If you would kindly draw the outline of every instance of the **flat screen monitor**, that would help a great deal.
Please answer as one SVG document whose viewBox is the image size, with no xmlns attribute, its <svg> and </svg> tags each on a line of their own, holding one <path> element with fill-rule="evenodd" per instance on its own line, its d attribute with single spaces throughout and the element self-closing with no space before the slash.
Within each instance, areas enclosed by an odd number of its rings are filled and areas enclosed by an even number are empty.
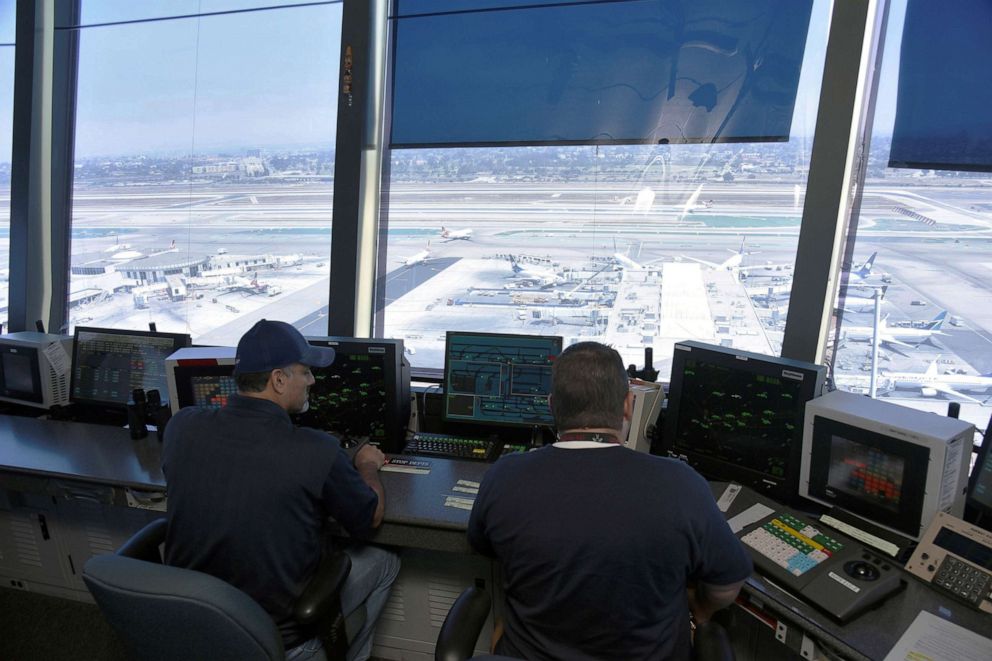
<svg viewBox="0 0 992 661">
<path fill-rule="evenodd" d="M 965 519 L 988 530 L 992 530 L 992 418 L 990 418 L 976 462 L 970 476 L 966 504 L 966 514 Z"/>
<path fill-rule="evenodd" d="M 186 334 L 85 327 L 75 328 L 72 365 L 71 398 L 75 404 L 124 410 L 135 389 L 158 390 L 163 397 L 167 396 L 167 382 L 166 359 L 178 349 L 190 345 L 190 336 Z"/>
<path fill-rule="evenodd" d="M 675 344 L 667 410 L 662 445 L 668 455 L 685 460 L 706 478 L 738 482 L 785 504 L 797 500 L 802 445 L 805 403 L 822 393 L 826 368 L 814 364 L 691 341 Z"/>
<path fill-rule="evenodd" d="M 46 334 L 33 331 L 23 331 L 0 336 L 0 400 L 38 408 L 48 408 L 69 403 L 69 373 L 72 338 L 64 336 Z"/>
<path fill-rule="evenodd" d="M 843 391 L 833 391 L 809 403 L 806 410 L 800 490 L 800 496 L 840 509 L 876 526 L 914 540 L 918 540 L 939 511 L 962 517 L 974 426 L 962 420 L 925 412 Z"/>
<path fill-rule="evenodd" d="M 443 419 L 448 422 L 525 427 L 551 427 L 554 423 L 549 404 L 552 364 L 562 351 L 563 339 L 559 336 L 525 335 L 451 331 L 446 334 Z"/>
<path fill-rule="evenodd" d="M 314 345 L 333 347 L 335 351 L 335 360 L 329 367 L 312 369 L 315 381 L 309 392 L 309 410 L 294 416 L 300 425 L 324 430 L 334 434 L 344 442 L 369 441 L 377 444 L 385 452 L 399 453 L 403 450 L 410 413 L 410 378 L 409 367 L 404 357 L 403 341 L 396 339 L 372 339 L 337 337 L 308 337 L 308 341 Z"/>
<path fill-rule="evenodd" d="M 166 360 L 167 375 L 169 390 L 169 402 L 174 415 L 179 409 L 191 406 L 214 408 L 220 408 L 226 404 L 229 396 L 237 392 L 236 384 L 233 373 L 236 351 L 235 347 L 187 347 L 178 350 Z"/>
</svg>

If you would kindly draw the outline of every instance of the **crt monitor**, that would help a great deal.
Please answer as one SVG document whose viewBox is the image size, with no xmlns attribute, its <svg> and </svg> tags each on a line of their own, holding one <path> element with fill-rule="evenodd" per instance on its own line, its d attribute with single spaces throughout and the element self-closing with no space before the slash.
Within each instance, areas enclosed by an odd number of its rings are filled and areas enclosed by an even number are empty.
<svg viewBox="0 0 992 661">
<path fill-rule="evenodd" d="M 706 478 L 740 483 L 783 503 L 795 502 L 798 489 L 805 403 L 821 394 L 825 378 L 825 368 L 814 364 L 764 355 L 693 341 L 677 343 L 674 348 L 668 407 L 665 419 L 662 446 L 668 455 L 686 461 Z"/>
<path fill-rule="evenodd" d="M 841 509 L 878 527 L 918 541 L 937 513 L 941 511 L 960 518 L 963 513 L 974 426 L 964 421 L 842 391 L 833 391 L 808 404 L 804 428 L 800 494 L 805 498 Z"/>
<path fill-rule="evenodd" d="M 562 351 L 563 338 L 559 336 L 525 335 L 454 331 L 446 333 L 443 419 L 448 422 L 525 427 L 552 427 L 553 419 L 549 405 L 552 363 Z"/>
<path fill-rule="evenodd" d="M 335 349 L 335 360 L 329 367 L 312 369 L 315 381 L 309 392 L 309 410 L 295 416 L 300 425 L 329 431 L 345 442 L 368 441 L 378 444 L 383 452 L 401 453 L 404 445 L 410 412 L 410 367 L 405 359 L 403 341 L 398 339 L 371 339 L 340 337 L 308 337 L 312 345 L 329 346 Z"/>
<path fill-rule="evenodd" d="M 72 337 L 53 335 L 32 331 L 23 331 L 0 336 L 0 401 L 4 401 L 44 409 L 57 405 L 62 406 L 69 402 L 69 374 Z"/>
<path fill-rule="evenodd" d="M 190 345 L 190 336 L 186 334 L 76 326 L 74 336 L 71 387 L 71 398 L 74 403 L 89 406 L 124 410 L 135 389 L 158 390 L 163 397 L 167 396 L 166 359 L 178 349 Z"/>
<path fill-rule="evenodd" d="M 229 396 L 237 392 L 236 384 L 233 373 L 236 351 L 235 347 L 185 347 L 172 354 L 166 361 L 166 365 L 169 393 L 169 401 L 173 415 L 181 408 L 192 406 L 211 408 L 220 408 L 225 405 Z"/>
</svg>

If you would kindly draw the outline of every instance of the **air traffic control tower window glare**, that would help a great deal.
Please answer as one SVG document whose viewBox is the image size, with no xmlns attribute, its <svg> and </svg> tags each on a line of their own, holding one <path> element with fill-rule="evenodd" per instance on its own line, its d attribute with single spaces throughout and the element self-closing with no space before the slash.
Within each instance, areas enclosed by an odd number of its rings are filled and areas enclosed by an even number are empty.
<svg viewBox="0 0 992 661">
<path fill-rule="evenodd" d="M 984 430 L 992 410 L 992 354 L 989 350 L 989 335 L 992 330 L 992 206 L 990 196 L 992 177 L 987 173 L 889 167 L 901 55 L 908 48 L 926 48 L 928 44 L 902 41 L 907 0 L 894 0 L 891 5 L 861 208 L 849 232 L 843 287 L 836 305 L 828 359 L 837 388 L 876 396 L 911 407 L 946 415 L 950 402 L 960 403 L 960 416 Z M 875 353 L 872 339 L 877 328 L 879 343 Z"/>
<path fill-rule="evenodd" d="M 309 334 L 326 335 L 338 68 L 342 3 L 249 1 L 117 3 L 83 1 L 79 37 L 71 248 L 68 307 L 69 328 L 80 325 L 139 329 L 154 321 L 160 331 L 187 332 L 200 344 L 231 345 L 260 317 L 284 319 Z"/>
<path fill-rule="evenodd" d="M 829 20 L 830 2 L 814 2 L 787 141 L 702 144 L 611 144 L 402 148 L 390 151 L 388 215 L 381 218 L 380 236 L 385 236 L 385 259 L 380 260 L 375 334 L 402 339 L 414 366 L 441 367 L 446 329 L 562 335 L 566 345 L 584 339 L 602 340 L 616 347 L 627 363 L 643 364 L 645 346 L 654 347 L 655 366 L 667 380 L 674 343 L 694 339 L 772 355 L 780 355 L 798 243 Z M 695 113 L 707 113 L 702 90 L 694 95 Z"/>
</svg>

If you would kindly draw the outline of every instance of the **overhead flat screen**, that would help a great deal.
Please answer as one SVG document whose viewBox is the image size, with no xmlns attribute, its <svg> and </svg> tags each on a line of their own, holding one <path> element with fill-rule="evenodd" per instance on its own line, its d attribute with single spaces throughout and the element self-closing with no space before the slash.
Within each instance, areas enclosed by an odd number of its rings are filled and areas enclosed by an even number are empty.
<svg viewBox="0 0 992 661">
<path fill-rule="evenodd" d="M 688 143 L 788 140 L 813 0 L 532 0 L 486 0 L 470 3 L 447 0 L 398 0 L 393 18 L 395 37 L 393 58 L 391 147 L 569 144 Z"/>
<path fill-rule="evenodd" d="M 951 2 L 937 2 L 933 0 L 908 0 L 900 57 L 897 103 L 889 166 L 898 167 L 992 172 L 992 61 L 992 3 L 988 0 L 955 0 Z"/>
</svg>

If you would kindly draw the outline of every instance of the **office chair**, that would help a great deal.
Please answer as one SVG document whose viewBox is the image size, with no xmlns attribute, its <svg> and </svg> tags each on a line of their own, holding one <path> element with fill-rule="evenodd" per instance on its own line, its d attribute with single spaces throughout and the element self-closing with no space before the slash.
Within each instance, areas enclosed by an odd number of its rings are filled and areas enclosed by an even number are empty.
<svg viewBox="0 0 992 661">
<path fill-rule="evenodd" d="M 274 621 L 250 596 L 222 580 L 204 573 L 162 564 L 159 546 L 165 539 L 166 522 L 164 518 L 153 521 L 137 533 L 114 554 L 95 556 L 84 565 L 83 578 L 105 617 L 125 643 L 130 657 L 145 660 L 167 660 L 201 658 L 241 660 L 279 660 L 285 657 L 282 639 Z M 339 592 L 350 570 L 350 558 L 342 551 L 325 557 L 293 610 L 296 621 L 305 627 L 321 626 L 320 630 L 332 632 L 323 640 L 328 658 L 343 656 L 345 646 L 344 623 L 339 606 Z"/>
<path fill-rule="evenodd" d="M 490 600 L 488 594 L 480 588 L 473 586 L 464 590 L 450 609 L 441 627 L 435 650 L 435 661 L 463 661 L 470 658 L 479 661 L 510 661 L 511 657 L 492 655 L 472 656 L 478 637 L 487 618 L 490 607 Z M 692 654 L 693 661 L 734 661 L 735 657 L 725 628 L 714 620 L 704 624 L 696 626 Z"/>
</svg>

